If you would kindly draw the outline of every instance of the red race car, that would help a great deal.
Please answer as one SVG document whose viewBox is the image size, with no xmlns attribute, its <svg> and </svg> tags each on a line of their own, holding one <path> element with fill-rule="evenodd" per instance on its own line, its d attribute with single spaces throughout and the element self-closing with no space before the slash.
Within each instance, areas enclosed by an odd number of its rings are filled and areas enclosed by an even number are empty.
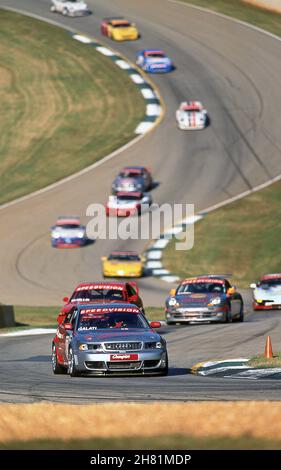
<svg viewBox="0 0 281 470">
<path fill-rule="evenodd" d="M 126 282 L 109 282 L 101 281 L 103 282 L 82 283 L 77 286 L 70 298 L 66 297 L 62 298 L 65 304 L 62 308 L 57 319 L 58 323 L 60 324 L 64 321 L 68 314 L 72 313 L 73 306 L 83 303 L 115 303 L 124 302 L 137 305 L 144 314 L 145 314 L 142 300 L 139 294 L 139 289 L 136 282 L 132 281 Z"/>
</svg>

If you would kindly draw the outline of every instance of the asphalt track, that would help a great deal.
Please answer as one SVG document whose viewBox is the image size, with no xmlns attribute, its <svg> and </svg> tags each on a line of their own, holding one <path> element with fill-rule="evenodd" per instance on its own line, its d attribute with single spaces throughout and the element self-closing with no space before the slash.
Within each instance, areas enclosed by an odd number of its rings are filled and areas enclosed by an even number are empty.
<svg viewBox="0 0 281 470">
<path fill-rule="evenodd" d="M 147 241 L 121 242 L 100 240 L 84 249 L 69 251 L 50 249 L 49 228 L 58 214 L 71 213 L 85 214 L 86 207 L 93 202 L 105 202 L 113 178 L 118 168 L 126 164 L 141 163 L 151 167 L 159 185 L 153 192 L 154 202 L 196 203 L 196 211 L 219 202 L 266 181 L 281 172 L 280 148 L 281 144 L 279 111 L 280 107 L 280 42 L 253 29 L 207 13 L 165 0 L 114 0 L 88 1 L 95 13 L 87 18 L 71 19 L 49 13 L 49 2 L 44 0 L 11 0 L 0 4 L 31 12 L 75 28 L 111 45 L 133 60 L 137 50 L 147 47 L 161 47 L 173 58 L 177 68 L 169 75 L 153 77 L 167 105 L 167 114 L 159 127 L 136 145 L 109 162 L 69 183 L 23 202 L 1 210 L 1 235 L 0 258 L 2 269 L 0 273 L 0 297 L 2 302 L 26 305 L 54 305 L 60 303 L 62 296 L 69 293 L 78 280 L 100 279 L 100 256 L 116 248 L 143 249 Z M 280 387 L 277 381 L 252 381 L 196 377 L 186 374 L 186 368 L 204 359 L 244 356 L 262 351 L 264 336 L 270 332 L 277 341 L 280 336 L 279 314 L 258 315 L 250 313 L 245 324 L 192 326 L 184 328 L 166 328 L 163 332 L 167 337 L 171 363 L 171 374 L 164 378 L 146 378 L 70 379 L 66 377 L 52 377 L 49 361 L 49 337 L 1 339 L 1 399 L 9 401 L 29 401 L 41 399 L 80 401 L 98 399 L 183 399 L 280 399 Z M 210 125 L 204 132 L 185 133 L 176 130 L 174 114 L 179 102 L 186 98 L 203 100 L 212 118 Z M 101 17 L 122 13 L 137 21 L 142 34 L 140 41 L 126 44 L 117 44 L 100 37 L 99 26 Z M 139 285 L 146 305 L 163 305 L 169 286 L 151 278 L 144 278 Z"/>
</svg>

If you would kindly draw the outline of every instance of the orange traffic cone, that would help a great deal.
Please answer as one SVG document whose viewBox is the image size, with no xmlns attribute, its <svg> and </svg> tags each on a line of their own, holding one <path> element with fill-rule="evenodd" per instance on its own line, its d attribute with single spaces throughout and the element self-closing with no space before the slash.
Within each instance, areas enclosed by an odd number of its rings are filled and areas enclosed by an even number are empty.
<svg viewBox="0 0 281 470">
<path fill-rule="evenodd" d="M 264 357 L 267 358 L 272 358 L 273 356 L 272 346 L 271 337 L 269 336 L 267 336 L 265 348 Z"/>
</svg>

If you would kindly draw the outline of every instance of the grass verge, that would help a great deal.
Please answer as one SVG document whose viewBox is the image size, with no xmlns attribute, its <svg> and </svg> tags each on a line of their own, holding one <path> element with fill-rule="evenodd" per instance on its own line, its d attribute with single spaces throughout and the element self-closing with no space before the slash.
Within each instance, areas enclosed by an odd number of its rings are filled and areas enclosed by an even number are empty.
<svg viewBox="0 0 281 470">
<path fill-rule="evenodd" d="M 251 358 L 249 362 L 246 364 L 250 366 L 250 367 L 259 368 L 280 368 L 281 366 L 281 353 L 277 353 L 273 355 L 273 358 L 266 358 L 262 355 L 258 355 Z"/>
<path fill-rule="evenodd" d="M 206 438 L 195 438 L 191 436 L 185 436 L 178 434 L 179 435 L 157 436 L 150 438 L 144 438 L 140 436 L 122 438 L 108 439 L 101 439 L 69 440 L 65 441 L 61 440 L 33 440 L 25 442 L 19 441 L 14 441 L 6 443 L 0 443 L 0 450 L 125 450 L 158 450 L 165 449 L 172 450 L 176 449 L 189 450 L 281 450 L 281 441 L 275 440 L 258 439 L 252 438 L 246 435 L 238 438 L 214 438 L 210 439 Z"/>
<path fill-rule="evenodd" d="M 166 268 L 182 277 L 187 277 L 197 275 L 201 273 L 232 273 L 232 282 L 237 283 L 242 287 L 249 287 L 249 283 L 257 279 L 266 272 L 281 272 L 281 252 L 275 249 L 280 245 L 281 217 L 280 201 L 281 197 L 281 183 L 279 182 L 246 198 L 226 206 L 209 214 L 203 219 L 195 224 L 195 241 L 194 246 L 191 250 L 184 252 L 175 250 L 175 240 L 171 241 L 163 253 L 163 263 Z"/>
<path fill-rule="evenodd" d="M 183 3 L 187 3 L 206 8 L 235 18 L 266 30 L 274 34 L 281 36 L 281 27 L 280 14 L 258 8 L 253 5 L 247 4 L 240 0 L 179 0 Z"/>
<path fill-rule="evenodd" d="M 62 29 L 22 15 L 0 10 L 0 98 L 1 102 L 0 121 L 1 133 L 0 157 L 1 167 L 0 171 L 1 185 L 0 204 L 38 189 L 86 167 L 124 144 L 133 138 L 135 128 L 145 114 L 145 105 L 141 94 L 129 77 L 108 58 L 95 51 L 93 47 L 81 44 Z"/>
<path fill-rule="evenodd" d="M 0 329 L 0 333 L 6 333 L 14 331 L 18 331 L 33 328 L 56 328 L 57 324 L 56 321 L 60 308 L 59 306 L 47 307 L 38 307 L 18 306 L 14 306 L 15 317 L 16 325 L 15 327 L 3 328 Z M 163 308 L 147 307 L 146 310 L 146 315 L 149 320 L 164 320 L 164 312 Z"/>
</svg>

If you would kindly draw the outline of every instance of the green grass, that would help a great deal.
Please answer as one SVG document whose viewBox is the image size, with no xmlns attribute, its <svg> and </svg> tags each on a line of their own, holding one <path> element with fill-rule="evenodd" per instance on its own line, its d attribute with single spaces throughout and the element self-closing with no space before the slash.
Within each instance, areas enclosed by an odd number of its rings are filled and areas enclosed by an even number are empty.
<svg viewBox="0 0 281 470">
<path fill-rule="evenodd" d="M 272 358 L 266 358 L 262 355 L 258 355 L 251 358 L 249 362 L 246 364 L 250 366 L 250 367 L 259 368 L 280 368 L 281 366 L 281 353 L 275 353 Z"/>
<path fill-rule="evenodd" d="M 190 450 L 226 450 L 230 449 L 241 450 L 262 450 L 281 449 L 281 442 L 277 440 L 270 440 L 253 438 L 248 436 L 242 436 L 238 438 L 219 437 L 215 438 L 197 438 L 181 435 L 171 435 L 169 436 L 158 436 L 146 438 L 139 436 L 134 437 L 118 438 L 97 439 L 61 441 L 57 440 L 38 440 L 23 442 L 14 442 L 0 443 L 0 450 L 13 450 L 17 449 L 24 450 L 51 450 L 113 450 L 122 449 L 135 450 L 177 449 Z"/>
<path fill-rule="evenodd" d="M 0 117 L 1 136 L 0 141 L 0 175 L 1 183 L 0 204 L 36 190 L 75 172 L 91 164 L 129 141 L 134 135 L 134 130 L 145 114 L 145 105 L 141 94 L 130 78 L 107 57 L 100 54 L 91 46 L 81 44 L 60 28 L 18 14 L 0 10 L 0 98 L 1 102 Z"/>
<path fill-rule="evenodd" d="M 238 19 L 249 23 L 261 28 L 269 31 L 274 34 L 281 36 L 281 27 L 280 14 L 264 10 L 245 3 L 239 0 L 180 0 L 181 2 L 193 4 L 197 6 L 203 7 Z"/>
<path fill-rule="evenodd" d="M 169 243 L 163 254 L 163 263 L 166 268 L 182 277 L 187 277 L 205 273 L 232 273 L 231 281 L 242 287 L 247 287 L 266 272 L 281 272 L 281 251 L 277 249 L 280 245 L 281 221 L 281 183 L 279 182 L 262 191 L 253 194 L 241 200 L 208 214 L 204 219 L 195 224 L 195 238 L 194 247 L 188 251 L 175 251 L 175 240 Z"/>
<path fill-rule="evenodd" d="M 15 317 L 16 327 L 0 328 L 0 332 L 3 333 L 33 328 L 55 328 L 57 325 L 56 319 L 60 310 L 60 306 L 46 307 L 38 307 L 18 306 L 14 306 Z M 148 319 L 153 321 L 164 320 L 164 311 L 162 308 L 150 307 L 146 307 L 146 315 Z"/>
</svg>

